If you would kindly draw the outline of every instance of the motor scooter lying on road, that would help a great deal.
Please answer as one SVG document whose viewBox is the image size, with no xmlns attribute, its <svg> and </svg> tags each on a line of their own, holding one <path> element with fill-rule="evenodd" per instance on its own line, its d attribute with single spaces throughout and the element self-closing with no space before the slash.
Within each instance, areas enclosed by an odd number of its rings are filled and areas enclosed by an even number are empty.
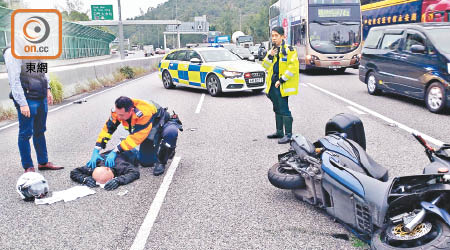
<svg viewBox="0 0 450 250">
<path fill-rule="evenodd" d="M 365 136 L 362 122 L 355 116 L 348 114 L 339 114 L 328 122 L 326 128 L 326 136 L 313 143 L 301 135 L 293 136 L 289 151 L 278 156 L 279 161 L 268 170 L 268 178 L 272 185 L 282 189 L 291 189 L 296 198 L 321 208 L 352 231 L 360 238 L 370 244 L 372 249 L 450 249 L 450 172 L 450 144 L 445 144 L 436 151 L 418 134 L 412 134 L 424 147 L 430 162 L 424 169 L 422 175 L 402 176 L 388 180 L 388 170 L 377 163 L 365 152 Z"/>
</svg>

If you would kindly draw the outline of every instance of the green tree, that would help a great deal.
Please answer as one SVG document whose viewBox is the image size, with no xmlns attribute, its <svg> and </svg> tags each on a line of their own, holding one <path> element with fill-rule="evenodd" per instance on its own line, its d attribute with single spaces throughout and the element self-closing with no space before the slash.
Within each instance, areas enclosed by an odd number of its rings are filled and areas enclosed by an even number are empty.
<svg viewBox="0 0 450 250">
<path fill-rule="evenodd" d="M 95 26 L 92 28 L 96 28 L 103 31 L 111 34 L 115 34 L 109 27 L 105 26 Z"/>
<path fill-rule="evenodd" d="M 235 30 L 233 22 L 234 17 L 233 12 L 230 7 L 229 5 L 226 11 L 225 9 L 224 13 L 223 11 L 221 17 L 218 22 L 217 25 L 222 32 L 226 35 L 230 35 L 230 37 Z"/>
<path fill-rule="evenodd" d="M 8 6 L 8 4 L 2 0 L 0 0 L 0 7 L 2 7 L 7 8 Z"/>
<path fill-rule="evenodd" d="M 148 8 L 143 15 L 133 18 L 137 20 L 160 20 L 175 19 L 175 6 L 177 1 L 178 6 L 177 10 L 178 20 L 185 22 L 193 22 L 194 16 L 206 15 L 210 26 L 210 30 L 220 31 L 225 35 L 232 35 L 239 27 L 239 15 L 242 14 L 242 28 L 245 33 L 253 36 L 256 42 L 265 41 L 269 39 L 268 34 L 268 12 L 269 6 L 277 0 L 254 0 L 250 1 L 234 0 L 169 0 L 153 8 Z M 152 44 L 155 46 L 163 46 L 163 33 L 165 30 L 165 25 L 146 25 L 139 28 L 131 26 L 125 26 L 124 31 L 125 37 L 132 39 L 133 43 L 146 44 Z M 181 44 L 192 43 L 203 40 L 202 36 L 195 36 L 181 35 Z M 167 45 L 172 46 L 174 39 L 169 36 L 167 38 Z"/>
<path fill-rule="evenodd" d="M 55 6 L 55 8 L 59 9 L 61 12 L 64 21 L 74 22 L 77 21 L 89 21 L 90 19 L 86 12 L 83 12 L 83 1 L 79 0 L 66 0 L 66 5 L 65 7 L 61 7 L 60 5 Z"/>
<path fill-rule="evenodd" d="M 82 0 L 66 0 L 66 3 L 67 9 L 66 9 L 69 13 L 73 11 L 81 12 L 83 8 L 84 5 Z"/>
<path fill-rule="evenodd" d="M 245 29 L 247 33 L 252 35 L 254 39 L 255 42 L 259 43 L 263 41 L 265 41 L 269 39 L 268 35 L 269 29 L 267 22 L 268 23 L 269 14 L 268 16 L 268 8 L 261 8 L 259 12 L 255 15 L 251 16 L 246 24 Z"/>
<path fill-rule="evenodd" d="M 61 12 L 64 21 L 74 22 L 77 21 L 88 21 L 90 20 L 88 15 L 85 13 L 79 12 L 75 10 L 69 11 L 71 12 L 65 11 Z"/>
</svg>

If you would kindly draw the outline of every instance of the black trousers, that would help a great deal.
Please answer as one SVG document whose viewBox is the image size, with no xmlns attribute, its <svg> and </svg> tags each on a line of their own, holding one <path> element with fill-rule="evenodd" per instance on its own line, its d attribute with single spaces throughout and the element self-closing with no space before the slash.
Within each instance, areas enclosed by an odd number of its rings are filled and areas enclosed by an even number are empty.
<svg viewBox="0 0 450 250">
<path fill-rule="evenodd" d="M 269 98 L 272 102 L 273 106 L 273 110 L 275 114 L 285 116 L 292 117 L 291 112 L 289 109 L 288 101 L 288 97 L 283 97 L 281 96 L 280 87 L 278 88 L 275 87 L 275 83 L 272 83 L 272 84 L 269 91 Z"/>
</svg>

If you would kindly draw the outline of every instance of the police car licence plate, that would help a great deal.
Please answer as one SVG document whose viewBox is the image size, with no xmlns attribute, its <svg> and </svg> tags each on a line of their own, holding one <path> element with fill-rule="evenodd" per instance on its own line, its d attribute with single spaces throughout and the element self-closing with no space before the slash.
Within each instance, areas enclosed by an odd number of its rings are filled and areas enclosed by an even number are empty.
<svg viewBox="0 0 450 250">
<path fill-rule="evenodd" d="M 250 84 L 251 83 L 259 83 L 264 81 L 263 78 L 253 78 L 248 80 Z"/>
</svg>

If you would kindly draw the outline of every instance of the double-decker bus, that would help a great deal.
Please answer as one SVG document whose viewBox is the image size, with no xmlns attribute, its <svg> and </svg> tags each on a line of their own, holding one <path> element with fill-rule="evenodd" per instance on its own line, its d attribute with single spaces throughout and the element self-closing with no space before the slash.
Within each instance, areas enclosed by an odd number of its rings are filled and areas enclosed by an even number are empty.
<svg viewBox="0 0 450 250">
<path fill-rule="evenodd" d="M 270 33 L 272 29 L 272 28 L 281 25 L 280 20 L 280 1 L 278 1 L 271 5 L 269 9 L 269 21 Z M 269 36 L 270 38 L 270 35 Z"/>
<path fill-rule="evenodd" d="M 285 30 L 286 42 L 296 48 L 298 55 L 300 69 L 305 70 L 315 68 L 324 68 L 333 69 L 340 72 L 344 72 L 346 68 L 357 68 L 359 65 L 362 33 L 360 0 L 280 0 L 269 8 L 269 26 L 272 28 L 277 25 L 282 26 Z M 278 19 L 275 14 L 277 6 L 279 10 L 279 14 Z"/>
<path fill-rule="evenodd" d="M 364 40 L 367 35 L 370 28 L 376 26 L 407 23 L 424 22 L 450 22 L 450 0 L 361 0 L 362 17 L 363 25 L 363 34 Z"/>
</svg>

